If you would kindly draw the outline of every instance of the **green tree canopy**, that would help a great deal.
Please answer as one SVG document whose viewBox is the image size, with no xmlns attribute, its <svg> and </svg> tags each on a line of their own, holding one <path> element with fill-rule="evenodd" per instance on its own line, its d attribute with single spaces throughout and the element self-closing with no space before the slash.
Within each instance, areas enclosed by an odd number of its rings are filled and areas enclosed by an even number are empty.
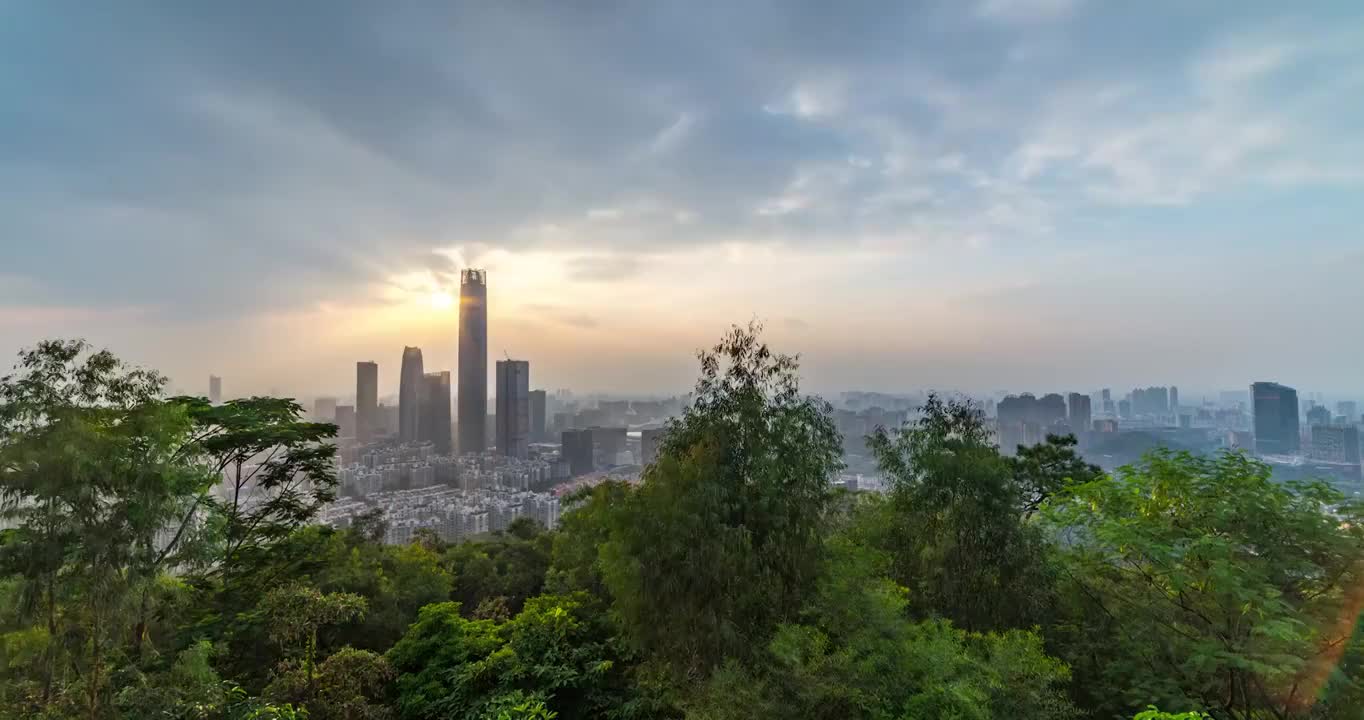
<svg viewBox="0 0 1364 720">
<path fill-rule="evenodd" d="M 1267 465 L 1233 452 L 1210 458 L 1157 450 L 1140 463 L 1076 488 L 1073 498 L 1054 502 L 1046 513 L 1052 528 L 1066 542 L 1061 564 L 1070 601 L 1068 623 L 1056 627 L 1056 645 L 1074 665 L 1092 705 L 1119 714 L 1152 702 L 1168 707 L 1202 707 L 1230 718 L 1287 717 L 1307 712 L 1344 646 L 1352 638 L 1359 605 L 1344 591 L 1359 585 L 1364 554 L 1364 527 L 1359 505 L 1323 483 L 1274 483 Z"/>
<path fill-rule="evenodd" d="M 918 615 L 948 618 L 962 628 L 979 631 L 1030 627 L 1044 617 L 1051 585 L 1043 536 L 1026 518 L 1040 500 L 1068 485 L 1072 471 L 1089 480 L 1093 470 L 1075 457 L 1070 441 L 1052 436 L 1048 443 L 1013 460 L 1000 455 L 979 408 L 967 401 L 929 396 L 917 420 L 895 431 L 878 429 L 867 441 L 892 486 L 888 502 L 868 509 L 882 517 L 876 521 L 866 520 L 866 528 L 878 536 L 872 541 L 890 555 L 892 577 L 910 589 L 912 610 Z"/>
<path fill-rule="evenodd" d="M 840 468 L 840 439 L 830 418 L 828 404 L 799 394 L 796 358 L 775 353 L 759 340 L 759 326 L 734 329 L 710 351 L 700 353 L 701 373 L 690 407 L 667 429 L 657 461 L 646 469 L 641 488 L 624 498 L 619 512 L 611 513 L 610 538 L 601 549 L 603 577 L 628 636 L 642 649 L 663 659 L 683 676 L 717 666 L 727 656 L 745 656 L 764 644 L 777 624 L 799 611 L 821 565 L 823 521 L 830 497 L 830 480 Z"/>
<path fill-rule="evenodd" d="M 27 676 L 36 685 L 32 699 L 38 708 L 79 704 L 87 717 L 100 717 L 110 707 L 110 664 L 123 652 L 140 660 L 160 571 L 176 549 L 161 545 L 158 534 L 172 525 L 214 481 L 212 474 L 187 460 L 181 451 L 191 437 L 192 422 L 181 406 L 158 399 L 165 379 L 152 371 L 130 368 L 106 351 L 93 352 L 83 341 L 48 341 L 22 352 L 14 373 L 0 379 L 0 497 L 4 521 L 14 526 L 0 547 L 0 572 L 23 579 L 18 599 L 22 617 L 39 621 L 42 651 Z"/>
</svg>

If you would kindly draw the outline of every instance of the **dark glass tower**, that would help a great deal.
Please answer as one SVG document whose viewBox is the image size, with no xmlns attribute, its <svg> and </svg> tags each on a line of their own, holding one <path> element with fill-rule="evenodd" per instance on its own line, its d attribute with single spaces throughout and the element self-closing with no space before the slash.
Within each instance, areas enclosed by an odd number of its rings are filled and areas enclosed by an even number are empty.
<svg viewBox="0 0 1364 720">
<path fill-rule="evenodd" d="M 1290 455 L 1299 454 L 1301 448 L 1298 397 L 1295 389 L 1273 382 L 1257 382 L 1251 385 L 1251 392 L 1254 414 L 1255 440 L 1256 451 L 1261 454 Z"/>
<path fill-rule="evenodd" d="M 418 440 L 432 442 L 436 454 L 449 455 L 451 448 L 451 429 L 450 425 L 451 391 L 449 371 L 424 374 L 422 382 L 420 419 L 419 424 L 420 434 Z"/>
<path fill-rule="evenodd" d="M 529 365 L 527 361 L 507 359 L 496 363 L 496 413 L 495 418 L 497 451 L 503 455 L 523 459 L 527 458 L 530 429 L 529 376 Z"/>
<path fill-rule="evenodd" d="M 460 453 L 482 453 L 487 447 L 487 296 L 485 271 L 480 269 L 466 269 L 461 272 L 461 283 L 459 313 L 457 416 L 458 449 Z"/>
<path fill-rule="evenodd" d="M 404 347 L 401 366 L 399 397 L 399 435 L 401 442 L 407 443 L 416 442 L 421 438 L 421 411 L 424 373 L 422 351 L 417 347 Z"/>
<path fill-rule="evenodd" d="M 355 411 L 356 437 L 359 442 L 367 442 L 376 438 L 381 424 L 377 408 L 378 365 L 371 361 L 357 362 L 357 386 Z"/>
<path fill-rule="evenodd" d="M 1091 399 L 1088 395 L 1077 393 L 1069 393 L 1068 398 L 1068 405 L 1069 419 L 1071 430 L 1079 437 L 1091 430 L 1092 422 Z"/>
<path fill-rule="evenodd" d="M 545 390 L 532 390 L 529 394 L 530 438 L 532 442 L 546 442 L 546 410 L 547 394 Z"/>
</svg>

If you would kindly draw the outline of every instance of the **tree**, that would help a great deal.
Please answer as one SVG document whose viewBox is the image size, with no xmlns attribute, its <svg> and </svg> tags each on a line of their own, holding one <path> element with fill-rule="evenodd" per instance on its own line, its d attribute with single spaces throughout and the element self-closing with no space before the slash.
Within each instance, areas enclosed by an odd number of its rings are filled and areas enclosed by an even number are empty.
<svg viewBox="0 0 1364 720">
<path fill-rule="evenodd" d="M 282 668 L 286 673 L 295 668 L 300 668 L 304 677 L 304 700 L 310 700 L 316 696 L 316 664 L 318 653 L 318 632 L 323 627 L 348 621 L 364 615 L 367 606 L 363 598 L 349 593 L 322 593 L 315 588 L 297 583 L 290 583 L 273 590 L 262 599 L 260 609 L 268 621 L 272 639 L 285 651 L 287 659 L 293 662 Z"/>
<path fill-rule="evenodd" d="M 648 702 L 634 691 L 628 677 L 629 654 L 611 635 L 611 629 L 595 604 L 582 594 L 571 596 L 541 596 L 528 601 L 523 611 L 507 623 L 463 618 L 457 603 L 443 603 L 422 608 L 419 619 L 388 653 L 388 659 L 399 675 L 396 685 L 398 713 L 405 720 L 500 717 L 556 717 L 565 720 L 605 717 L 633 718 Z"/>
<path fill-rule="evenodd" d="M 967 634 L 943 620 L 912 621 L 907 615 L 907 591 L 885 577 L 886 557 L 846 536 L 834 536 L 819 587 L 797 622 L 783 623 L 756 662 L 727 661 L 688 705 L 688 717 L 727 720 L 799 717 L 820 720 L 941 717 L 985 719 L 1009 717 L 1068 719 L 1078 714 L 1064 696 L 1063 686 L 1068 676 L 1065 665 L 1043 654 L 1040 637 L 1019 629 L 1002 634 Z"/>
<path fill-rule="evenodd" d="M 393 645 L 416 619 L 421 606 L 449 600 L 453 580 L 437 554 L 416 543 L 396 546 L 384 545 L 368 540 L 354 530 L 328 533 L 319 540 L 310 560 L 299 568 L 320 591 L 352 593 L 366 599 L 367 611 L 362 619 L 323 630 L 321 643 L 326 648 L 337 648 L 346 645 L 382 653 Z"/>
<path fill-rule="evenodd" d="M 272 548 L 296 528 L 312 520 L 321 506 L 335 498 L 334 444 L 327 442 L 337 434 L 335 424 L 303 422 L 303 408 L 292 399 L 256 397 L 213 405 L 202 398 L 180 397 L 173 400 L 183 406 L 195 424 L 196 436 L 188 449 L 225 480 L 220 495 L 202 494 L 198 506 L 208 507 L 213 520 L 220 528 L 221 541 L 211 567 L 229 594 L 242 574 L 263 566 Z"/>
<path fill-rule="evenodd" d="M 266 691 L 266 695 L 275 701 L 296 703 L 307 710 L 309 720 L 386 720 L 392 717 L 392 709 L 385 704 L 388 686 L 393 678 L 393 672 L 385 657 L 370 651 L 345 647 L 323 659 L 317 666 L 315 679 L 311 683 L 302 668 L 294 668 L 276 677 Z"/>
<path fill-rule="evenodd" d="M 1053 464 L 1005 459 L 994 446 L 980 410 L 969 402 L 929 395 L 918 420 L 893 433 L 880 427 L 867 441 L 892 486 L 889 502 L 871 505 L 863 512 L 880 515 L 880 519 L 865 518 L 863 527 L 877 536 L 868 540 L 891 555 L 891 577 L 910 589 L 913 611 L 921 617 L 940 616 L 967 630 L 982 631 L 1030 627 L 1043 617 L 1051 585 L 1043 537 L 1025 518 L 1038 497 L 1054 492 L 1064 481 L 1047 475 Z"/>
<path fill-rule="evenodd" d="M 602 573 L 628 637 L 640 648 L 662 659 L 682 677 L 704 673 L 728 656 L 744 657 L 763 645 L 778 624 L 798 612 L 821 565 L 823 518 L 831 496 L 830 481 L 841 466 L 841 443 L 824 402 L 799 395 L 796 357 L 773 353 L 759 338 L 760 327 L 754 324 L 735 328 L 710 351 L 700 353 L 701 373 L 690 407 L 667 429 L 657 461 L 645 471 L 642 486 L 625 498 L 618 512 L 611 513 L 610 540 L 602 546 Z"/>
<path fill-rule="evenodd" d="M 610 540 L 612 514 L 619 511 L 633 491 L 633 486 L 623 482 L 608 481 L 581 490 L 563 499 L 564 512 L 553 538 L 551 564 L 546 580 L 546 590 L 551 593 L 566 594 L 577 591 L 585 591 L 602 600 L 609 600 L 600 562 L 599 548 Z"/>
<path fill-rule="evenodd" d="M 1172 713 L 1160 711 L 1156 706 L 1147 706 L 1149 707 L 1133 716 L 1133 720 L 1211 720 L 1210 716 L 1206 713 L 1196 711 L 1192 711 L 1180 713 Z"/>
<path fill-rule="evenodd" d="M 214 650 L 212 644 L 201 640 L 180 652 L 169 670 L 163 673 L 139 674 L 135 681 L 126 683 L 116 696 L 114 704 L 124 716 L 132 718 L 151 718 L 156 717 L 193 719 L 214 717 L 222 710 L 227 698 L 221 678 L 210 663 Z"/>
<path fill-rule="evenodd" d="M 442 561 L 452 576 L 454 589 L 450 597 L 460 603 L 467 613 L 475 613 L 485 602 L 500 603 L 513 615 L 519 612 L 526 600 L 543 592 L 553 539 L 535 522 L 516 524 L 516 533 L 505 533 L 486 539 L 458 544 L 446 549 Z"/>
<path fill-rule="evenodd" d="M 1022 509 L 1025 517 L 1032 517 L 1044 502 L 1051 498 L 1068 492 L 1070 488 L 1093 481 L 1102 475 L 1102 471 L 1098 466 L 1085 462 L 1076 451 L 1077 441 L 1074 435 L 1059 436 L 1054 434 L 1047 434 L 1045 442 L 1030 446 L 1019 445 L 1015 456 L 1007 459 L 1014 481 L 1019 484 L 1023 499 Z"/>
<path fill-rule="evenodd" d="M 1074 498 L 1054 502 L 1045 512 L 1054 532 L 1065 541 L 1061 559 L 1069 605 L 1068 620 L 1055 627 L 1054 645 L 1076 667 L 1078 686 L 1088 691 L 1090 704 L 1112 715 L 1153 701 L 1165 707 L 1204 707 L 1229 718 L 1290 717 L 1305 715 L 1352 636 L 1364 595 L 1353 591 L 1362 579 L 1360 558 L 1364 556 L 1364 517 L 1359 504 L 1323 483 L 1276 483 L 1267 465 L 1232 452 L 1211 458 L 1157 450 L 1138 464 L 1074 489 Z"/>
<path fill-rule="evenodd" d="M 78 677 L 85 714 L 94 719 L 106 711 L 109 689 L 108 655 L 124 643 L 140 658 L 152 594 L 160 570 L 176 549 L 158 547 L 157 534 L 194 503 L 193 498 L 212 484 L 212 477 L 179 452 L 190 436 L 191 424 L 182 407 L 157 399 L 165 380 L 155 372 L 127 367 L 107 351 L 93 352 L 84 341 L 47 341 L 21 353 L 16 373 L 0 379 L 0 483 L 5 519 L 18 527 L 6 539 L 0 558 L 0 569 L 25 579 L 21 604 L 28 618 L 39 619 L 46 632 L 45 648 L 38 666 L 41 708 L 49 704 L 58 690 L 60 661 Z"/>
</svg>

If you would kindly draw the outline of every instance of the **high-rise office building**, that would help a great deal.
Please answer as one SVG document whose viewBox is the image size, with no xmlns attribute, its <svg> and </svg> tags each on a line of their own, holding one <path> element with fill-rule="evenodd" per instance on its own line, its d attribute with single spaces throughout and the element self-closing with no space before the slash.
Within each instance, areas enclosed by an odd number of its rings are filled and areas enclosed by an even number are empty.
<svg viewBox="0 0 1364 720">
<path fill-rule="evenodd" d="M 377 423 L 372 429 L 373 436 L 377 439 L 397 434 L 399 426 L 399 407 L 395 404 L 387 404 L 380 402 L 376 411 Z"/>
<path fill-rule="evenodd" d="M 422 436 L 420 425 L 422 413 L 424 386 L 424 373 L 422 352 L 419 347 L 405 347 L 402 354 L 399 393 L 399 441 L 406 443 L 417 442 Z"/>
<path fill-rule="evenodd" d="M 997 404 L 997 431 L 1000 450 L 1007 455 L 1013 455 L 1019 446 L 1029 446 L 1041 443 L 1045 440 L 1046 433 L 1052 430 L 1055 426 L 1066 422 L 1067 412 L 1066 399 L 1054 393 L 1038 398 L 1028 392 L 1017 396 L 1011 395 L 1006 397 Z"/>
<path fill-rule="evenodd" d="M 1049 429 L 1054 426 L 1067 424 L 1067 403 L 1065 397 L 1057 393 L 1048 393 L 1037 400 L 1038 406 L 1038 419 L 1045 429 Z"/>
<path fill-rule="evenodd" d="M 1178 413 L 1179 403 L 1178 388 L 1173 385 L 1169 387 L 1169 393 L 1168 397 L 1169 401 L 1169 407 L 1172 412 Z"/>
<path fill-rule="evenodd" d="M 1359 420 L 1357 405 L 1355 401 L 1341 401 L 1336 403 L 1336 410 L 1337 414 L 1344 417 L 1346 423 L 1352 424 Z"/>
<path fill-rule="evenodd" d="M 318 397 L 314 399 L 313 412 L 313 417 L 316 422 L 326 422 L 330 423 L 335 421 L 337 402 L 335 397 Z"/>
<path fill-rule="evenodd" d="M 568 462 L 571 476 L 577 477 L 594 471 L 594 444 L 591 430 L 584 429 L 580 430 L 565 430 L 561 436 L 561 457 Z"/>
<path fill-rule="evenodd" d="M 1137 416 L 1152 415 L 1165 415 L 1170 409 L 1169 389 L 1165 387 L 1149 387 L 1144 389 L 1135 389 L 1131 396 L 1131 409 L 1133 414 Z"/>
<path fill-rule="evenodd" d="M 626 452 L 628 445 L 628 431 L 626 427 L 593 427 L 589 429 L 594 447 L 594 462 L 597 467 L 606 467 L 628 463 L 628 461 L 622 462 L 621 455 Z"/>
<path fill-rule="evenodd" d="M 338 427 L 338 437 L 345 438 L 355 438 L 356 428 L 356 418 L 355 407 L 351 405 L 337 405 L 335 408 L 335 423 Z"/>
<path fill-rule="evenodd" d="M 1256 451 L 1261 454 L 1294 455 L 1299 454 L 1301 443 L 1300 438 L 1298 397 L 1295 389 L 1273 382 L 1256 382 L 1251 385 L 1251 395 L 1253 406 Z"/>
<path fill-rule="evenodd" d="M 528 361 L 507 359 L 496 363 L 496 445 L 499 453 L 507 456 L 526 459 L 530 431 L 529 365 Z"/>
<path fill-rule="evenodd" d="M 221 377 L 214 375 L 209 375 L 209 386 L 208 397 L 211 404 L 219 404 L 222 400 Z"/>
<path fill-rule="evenodd" d="M 451 375 L 449 371 L 423 374 L 419 402 L 418 435 L 417 440 L 432 443 L 436 454 L 448 456 L 451 452 L 452 431 L 451 424 Z"/>
<path fill-rule="evenodd" d="M 355 436 L 359 442 L 367 442 L 376 438 L 382 422 L 378 414 L 378 364 L 371 361 L 359 361 L 356 366 L 357 376 L 355 413 L 356 413 Z"/>
<path fill-rule="evenodd" d="M 458 449 L 460 453 L 482 453 L 486 447 L 487 429 L 487 292 L 485 271 L 478 269 L 463 269 L 461 273 L 458 350 Z"/>
<path fill-rule="evenodd" d="M 1327 425 L 1331 424 L 1332 416 L 1330 412 L 1325 406 L 1318 405 L 1314 405 L 1306 411 L 1306 418 L 1309 426 L 1322 425 Z"/>
<path fill-rule="evenodd" d="M 1072 430 L 1078 436 L 1090 430 L 1092 421 L 1091 400 L 1089 396 L 1081 393 L 1069 393 L 1068 398 L 1069 423 Z"/>
<path fill-rule="evenodd" d="M 666 431 L 660 427 L 655 429 L 645 429 L 641 431 L 641 453 L 640 464 L 647 465 L 651 464 L 656 461 L 658 456 L 660 445 Z"/>
<path fill-rule="evenodd" d="M 547 438 L 546 420 L 547 394 L 545 390 L 532 390 L 529 394 L 530 438 L 531 442 L 545 442 Z"/>
<path fill-rule="evenodd" d="M 1102 412 L 1109 416 L 1112 416 L 1116 414 L 1116 407 L 1112 399 L 1111 393 L 1111 389 L 1105 387 L 1101 392 L 1101 406 Z"/>
<path fill-rule="evenodd" d="M 1338 463 L 1360 464 L 1361 456 L 1358 430 L 1354 425 L 1344 426 L 1313 425 L 1311 428 L 1312 454 L 1315 459 Z"/>
</svg>

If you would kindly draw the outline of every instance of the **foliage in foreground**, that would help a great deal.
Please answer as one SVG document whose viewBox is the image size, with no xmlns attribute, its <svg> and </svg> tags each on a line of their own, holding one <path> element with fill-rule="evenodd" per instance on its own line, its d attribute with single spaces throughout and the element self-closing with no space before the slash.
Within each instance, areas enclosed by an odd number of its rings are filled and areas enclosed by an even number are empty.
<svg viewBox="0 0 1364 720">
<path fill-rule="evenodd" d="M 641 486 L 607 483 L 581 493 L 555 532 L 518 521 L 505 533 L 450 545 L 428 534 L 405 546 L 384 546 L 382 517 L 363 517 L 344 531 L 309 524 L 334 487 L 330 426 L 304 422 L 293 401 L 259 397 L 215 407 L 195 398 L 161 398 L 162 378 L 75 342 L 51 341 L 21 355 L 16 374 L 0 379 L 0 506 L 11 529 L 0 531 L 0 718 L 138 718 L 366 720 L 460 718 L 1105 718 L 1149 720 L 1357 718 L 1364 705 L 1364 645 L 1357 636 L 1364 534 L 1357 506 L 1323 484 L 1274 484 L 1265 466 L 1235 454 L 1210 459 L 1158 452 L 1110 477 L 1082 460 L 1068 437 L 1002 456 L 976 407 L 933 396 L 913 424 L 879 432 L 869 441 L 893 487 L 886 496 L 834 494 L 841 444 L 824 403 L 798 393 L 795 358 L 771 352 L 752 326 L 736 329 L 702 357 L 695 402 L 673 426 Z"/>
</svg>

